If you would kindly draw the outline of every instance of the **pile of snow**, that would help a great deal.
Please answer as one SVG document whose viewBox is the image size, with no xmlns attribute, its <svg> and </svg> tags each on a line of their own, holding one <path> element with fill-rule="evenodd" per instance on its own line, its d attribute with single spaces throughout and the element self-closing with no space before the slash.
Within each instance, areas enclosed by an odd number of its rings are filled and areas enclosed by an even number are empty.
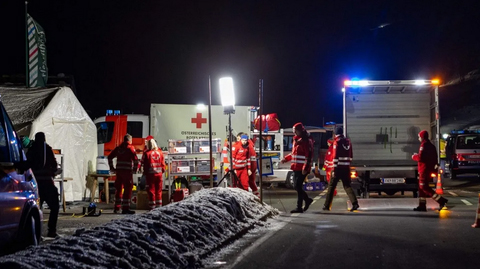
<svg viewBox="0 0 480 269">
<path fill-rule="evenodd" d="M 0 268 L 145 268 L 195 268 L 202 267 L 202 260 L 221 247 L 242 235 L 250 229 L 258 225 L 264 225 L 265 218 L 279 214 L 278 210 L 266 204 L 262 204 L 257 197 L 243 190 L 227 188 L 212 188 L 198 191 L 189 196 L 185 200 L 162 207 L 143 214 L 134 215 L 115 220 L 105 225 L 87 230 L 83 229 L 77 230 L 73 236 L 60 238 L 49 244 L 29 248 L 23 251 L 0 258 Z"/>
</svg>

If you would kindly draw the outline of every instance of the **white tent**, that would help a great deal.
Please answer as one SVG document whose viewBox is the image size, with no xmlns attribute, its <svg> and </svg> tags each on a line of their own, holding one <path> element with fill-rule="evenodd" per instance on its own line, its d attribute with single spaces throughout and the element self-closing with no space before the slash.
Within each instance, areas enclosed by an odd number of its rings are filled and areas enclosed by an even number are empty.
<svg viewBox="0 0 480 269">
<path fill-rule="evenodd" d="M 64 176 L 74 180 L 65 182 L 64 187 L 66 201 L 82 201 L 85 189 L 86 178 L 89 168 L 94 170 L 97 148 L 97 135 L 95 125 L 69 87 L 60 87 L 41 89 L 29 89 L 13 87 L 0 87 L 0 94 L 4 105 L 19 135 L 28 135 L 32 140 L 35 134 L 40 131 L 45 133 L 47 142 L 53 149 L 60 149 L 64 157 Z"/>
</svg>

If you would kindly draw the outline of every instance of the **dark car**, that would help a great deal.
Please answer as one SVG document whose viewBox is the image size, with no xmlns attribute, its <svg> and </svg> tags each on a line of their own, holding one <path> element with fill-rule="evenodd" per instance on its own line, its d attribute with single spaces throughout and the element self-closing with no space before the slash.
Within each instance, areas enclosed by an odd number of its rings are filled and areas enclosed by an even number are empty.
<svg viewBox="0 0 480 269">
<path fill-rule="evenodd" d="M 20 140 L 15 131 L 2 103 L 0 101 L 0 252 L 5 253 L 12 252 L 26 247 L 30 245 L 37 245 L 40 241 L 41 236 L 43 215 L 39 207 L 39 197 L 36 181 L 30 169 L 26 169 L 26 158 L 21 145 Z"/>
</svg>

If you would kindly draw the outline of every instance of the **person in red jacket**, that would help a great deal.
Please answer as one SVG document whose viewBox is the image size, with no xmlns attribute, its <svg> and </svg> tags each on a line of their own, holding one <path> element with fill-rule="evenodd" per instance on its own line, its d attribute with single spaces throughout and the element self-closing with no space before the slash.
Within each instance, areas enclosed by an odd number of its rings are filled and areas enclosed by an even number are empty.
<svg viewBox="0 0 480 269">
<path fill-rule="evenodd" d="M 428 137 L 428 132 L 425 130 L 421 130 L 418 135 L 418 138 L 421 143 L 418 154 L 416 153 L 412 155 L 412 159 L 418 162 L 419 184 L 419 206 L 413 210 L 416 211 L 427 211 L 426 206 L 426 198 L 431 197 L 439 203 L 439 210 L 442 210 L 445 206 L 448 200 L 441 196 L 437 194 L 430 188 L 429 183 L 429 179 L 432 173 L 437 172 L 436 170 L 438 157 L 437 152 L 435 146 L 431 142 Z"/>
<path fill-rule="evenodd" d="M 252 173 L 251 168 L 251 154 L 250 148 L 248 142 L 248 136 L 244 134 L 241 137 L 241 143 L 236 142 L 232 148 L 233 169 L 234 169 L 239 181 L 239 188 L 243 189 L 248 191 L 249 183 L 249 177 Z"/>
<path fill-rule="evenodd" d="M 154 139 L 147 140 L 147 150 L 144 154 L 141 162 L 143 166 L 143 173 L 146 178 L 146 189 L 148 194 L 149 200 L 149 207 L 151 210 L 157 207 L 162 207 L 162 175 L 165 171 L 165 161 L 164 156 L 162 150 L 158 146 Z"/>
<path fill-rule="evenodd" d="M 291 213 L 302 213 L 306 211 L 312 203 L 313 199 L 309 198 L 308 195 L 303 188 L 303 184 L 312 167 L 312 163 L 314 144 L 313 138 L 310 135 L 305 129 L 302 123 L 301 122 L 294 124 L 293 129 L 295 134 L 291 153 L 285 156 L 281 161 L 281 164 L 292 160 L 291 166 L 294 176 L 294 186 L 297 193 L 297 208 L 291 211 Z M 306 206 L 302 209 L 303 200 Z"/>
<path fill-rule="evenodd" d="M 358 201 L 351 186 L 350 169 L 350 165 L 353 155 L 352 146 L 350 140 L 346 138 L 343 134 L 343 127 L 337 127 L 335 131 L 336 135 L 333 145 L 332 157 L 333 163 L 333 170 L 331 173 L 331 179 L 329 183 L 325 203 L 322 210 L 330 211 L 334 195 L 334 191 L 339 180 L 341 180 L 344 188 L 352 204 L 351 212 L 359 208 Z"/>
<path fill-rule="evenodd" d="M 326 172 L 326 177 L 327 183 L 329 183 L 331 179 L 331 173 L 333 169 L 333 158 L 332 160 L 333 154 L 333 144 L 334 140 L 332 139 L 328 139 L 327 142 L 328 148 L 327 152 L 325 156 L 323 168 Z M 337 194 L 336 188 L 333 195 L 336 196 Z"/>
<path fill-rule="evenodd" d="M 254 143 L 252 139 L 248 139 L 248 144 L 250 155 L 250 164 L 252 173 L 249 176 L 248 184 L 253 194 L 259 197 L 260 193 L 259 194 L 258 188 L 256 184 L 256 174 L 257 166 L 256 153 L 254 147 Z M 237 134 L 237 143 L 235 143 L 235 146 L 240 146 L 242 145 L 241 138 L 242 135 L 246 135 L 246 133 L 242 132 L 241 132 Z"/>
<path fill-rule="evenodd" d="M 116 188 L 114 213 L 117 213 L 122 207 L 122 214 L 134 214 L 136 211 L 130 210 L 133 182 L 133 173 L 138 169 L 138 159 L 132 144 L 132 137 L 129 133 L 124 136 L 124 142 L 115 148 L 108 156 L 108 160 L 111 171 L 116 173 L 115 188 Z M 117 159 L 116 167 L 114 167 L 113 162 L 114 157 Z M 123 194 L 121 193 L 123 188 Z"/>
</svg>

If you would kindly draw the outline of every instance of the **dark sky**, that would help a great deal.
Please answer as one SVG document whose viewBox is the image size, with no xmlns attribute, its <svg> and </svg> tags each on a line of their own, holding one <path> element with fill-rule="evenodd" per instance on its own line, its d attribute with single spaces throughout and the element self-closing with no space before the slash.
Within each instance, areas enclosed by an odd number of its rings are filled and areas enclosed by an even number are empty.
<svg viewBox="0 0 480 269">
<path fill-rule="evenodd" d="M 258 80 L 264 80 L 264 108 L 266 113 L 277 112 L 284 127 L 289 127 L 299 120 L 308 125 L 321 125 L 324 121 L 341 121 L 342 96 L 340 90 L 344 79 L 351 77 L 389 80 L 439 77 L 443 81 L 480 67 L 480 25 L 477 0 L 433 1 L 184 1 L 62 0 L 31 0 L 28 6 L 29 13 L 46 31 L 49 75 L 61 73 L 74 76 L 78 97 L 92 118 L 103 115 L 106 109 L 119 109 L 126 113 L 149 113 L 150 103 L 208 103 L 208 77 L 212 78 L 212 103 L 219 104 L 218 78 L 230 75 L 234 80 L 237 105 L 258 105 Z M 0 74 L 25 74 L 24 15 L 24 0 L 1 0 L 0 5 L 0 25 L 3 34 L 0 40 Z M 389 24 L 382 28 L 377 27 L 383 24 Z"/>
</svg>

